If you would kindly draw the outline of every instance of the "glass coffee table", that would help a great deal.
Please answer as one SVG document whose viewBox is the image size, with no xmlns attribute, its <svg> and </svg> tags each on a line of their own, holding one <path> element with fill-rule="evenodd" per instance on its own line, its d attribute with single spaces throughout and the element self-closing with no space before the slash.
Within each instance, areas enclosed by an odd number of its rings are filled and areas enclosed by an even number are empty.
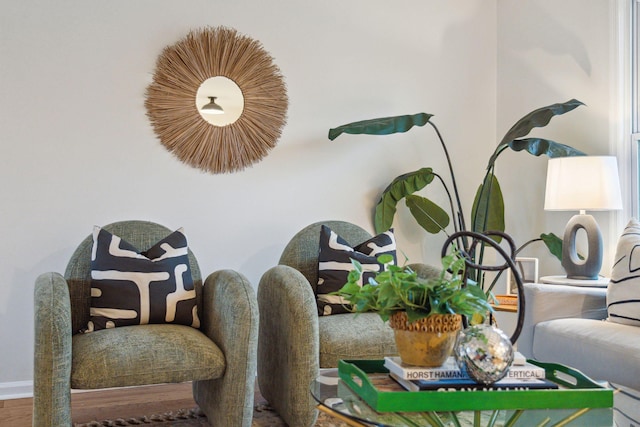
<svg viewBox="0 0 640 427">
<path fill-rule="evenodd" d="M 512 426 L 612 426 L 617 425 L 626 427 L 640 425 L 635 423 L 640 418 L 633 412 L 640 411 L 640 393 L 623 388 L 613 394 L 616 408 L 548 409 L 461 411 L 453 412 L 377 412 L 368 404 L 339 377 L 338 369 L 321 369 L 320 376 L 311 383 L 311 394 L 318 403 L 317 408 L 351 426 L 409 427 L 424 426 L 481 426 L 485 427 Z M 617 410 L 618 397 L 624 398 L 626 409 Z"/>
</svg>

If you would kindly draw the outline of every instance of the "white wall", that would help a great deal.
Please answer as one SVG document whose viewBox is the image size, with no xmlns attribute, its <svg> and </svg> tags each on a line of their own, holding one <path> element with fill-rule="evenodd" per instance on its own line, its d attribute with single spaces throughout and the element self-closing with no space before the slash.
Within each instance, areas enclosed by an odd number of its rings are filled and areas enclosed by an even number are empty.
<svg viewBox="0 0 640 427">
<path fill-rule="evenodd" d="M 516 120 L 533 108 L 575 98 L 587 104 L 567 114 L 555 117 L 547 127 L 535 131 L 530 135 L 543 137 L 572 146 L 591 155 L 610 155 L 618 141 L 613 140 L 613 128 L 621 124 L 615 120 L 617 87 L 612 62 L 615 56 L 615 35 L 616 1 L 544 0 L 498 0 L 498 15 L 497 134 L 500 139 Z M 505 198 L 507 230 L 520 244 L 544 232 L 552 232 L 562 237 L 566 223 L 575 212 L 547 212 L 543 211 L 547 159 L 509 151 L 503 154 L 497 163 L 496 173 L 500 177 Z M 615 213 L 593 213 L 602 230 L 605 250 L 601 274 L 609 275 L 620 228 L 615 226 Z M 522 256 L 540 257 L 540 275 L 563 274 L 560 262 L 550 255 L 540 243 L 522 252 Z"/>
<path fill-rule="evenodd" d="M 300 2 L 291 0 L 239 1 L 110 0 L 0 1 L 0 235 L 4 239 L 0 251 L 0 385 L 31 381 L 33 344 L 32 297 L 34 280 L 42 271 L 64 271 L 68 257 L 93 226 L 124 219 L 150 219 L 174 228 L 184 226 L 205 274 L 220 268 L 238 268 L 257 286 L 261 273 L 276 263 L 285 242 L 300 228 L 319 219 L 344 219 L 371 228 L 371 210 L 378 194 L 394 176 L 429 165 L 446 175 L 444 159 L 432 132 L 427 128 L 396 136 L 376 138 L 347 136 L 330 143 L 326 136 L 329 128 L 355 120 L 424 111 L 433 114 L 452 155 L 466 213 L 494 146 L 515 120 L 536 107 L 577 97 L 588 105 L 552 121 L 551 125 L 536 133 L 594 154 L 609 154 L 611 117 L 610 35 L 611 23 L 610 0 L 563 0 L 470 0 L 452 3 L 433 0 Z M 195 27 L 226 25 L 263 42 L 286 77 L 290 100 L 288 121 L 278 145 L 265 159 L 243 172 L 227 175 L 207 175 L 183 165 L 163 149 L 151 130 L 142 104 L 159 52 Z M 570 213 L 546 213 L 542 210 L 546 159 L 506 152 L 497 162 L 506 201 L 507 229 L 520 244 L 544 231 L 561 234 Z M 412 261 L 436 262 L 443 237 L 428 236 L 415 226 L 404 208 L 395 224 L 399 244 Z M 527 254 L 541 257 L 542 274 L 561 274 L 560 265 L 539 249 Z M 617 237 L 608 235 L 607 215 L 599 215 L 609 250 Z M 430 197 L 442 198 L 438 191 L 429 190 Z"/>
<path fill-rule="evenodd" d="M 473 0 L 452 3 L 433 0 L 299 2 L 292 0 L 235 1 L 97 0 L 24 1 L 0 0 L 0 235 L 4 241 L 0 248 L 0 383 L 24 382 L 32 379 L 33 327 L 32 293 L 35 277 L 46 271 L 63 272 L 69 255 L 94 226 L 125 219 L 150 219 L 174 228 L 184 226 L 205 274 L 221 268 L 239 269 L 257 286 L 261 273 L 276 263 L 283 247 L 294 233 L 311 222 L 326 219 L 345 219 L 371 229 L 371 209 L 378 194 L 394 176 L 429 165 L 445 173 L 442 153 L 430 129 L 420 129 L 393 138 L 344 137 L 329 143 L 327 129 L 355 120 L 424 111 L 432 114 L 448 142 L 466 203 L 470 203 L 484 166 L 473 161 L 487 158 L 496 138 L 496 2 Z M 193 28 L 226 25 L 261 41 L 275 59 L 286 79 L 290 99 L 289 120 L 277 147 L 262 161 L 244 172 L 227 175 L 207 175 L 184 165 L 161 147 L 150 126 L 143 108 L 145 87 L 149 84 L 158 54 Z M 441 244 L 415 227 L 404 210 L 396 225 L 399 245 L 413 261 L 437 259 Z M 525 96 L 515 112 L 532 108 L 542 99 Z"/>
</svg>

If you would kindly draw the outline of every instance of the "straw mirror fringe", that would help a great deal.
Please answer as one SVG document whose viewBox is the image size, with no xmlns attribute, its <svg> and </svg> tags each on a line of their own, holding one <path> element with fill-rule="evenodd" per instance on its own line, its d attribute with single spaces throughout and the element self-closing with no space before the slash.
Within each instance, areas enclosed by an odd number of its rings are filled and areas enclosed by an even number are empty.
<svg viewBox="0 0 640 427">
<path fill-rule="evenodd" d="M 257 40 L 240 34 L 236 30 L 224 27 L 217 27 L 194 30 L 176 44 L 166 47 L 158 58 L 152 83 L 147 87 L 145 105 L 147 113 L 156 134 L 164 146 L 186 164 L 210 173 L 223 173 L 240 171 L 263 158 L 276 144 L 286 123 L 288 100 L 284 79 L 272 58 Z M 241 89 L 244 99 L 244 109 L 240 117 L 233 123 L 223 126 L 216 126 L 204 120 L 198 111 L 195 101 L 198 89 L 205 80 L 218 76 L 226 77 L 234 81 Z"/>
</svg>

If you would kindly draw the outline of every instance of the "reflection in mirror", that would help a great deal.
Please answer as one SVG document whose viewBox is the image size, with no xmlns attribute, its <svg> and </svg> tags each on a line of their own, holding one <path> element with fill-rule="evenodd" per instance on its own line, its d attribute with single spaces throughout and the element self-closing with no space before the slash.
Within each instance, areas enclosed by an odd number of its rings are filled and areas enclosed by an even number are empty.
<svg viewBox="0 0 640 427">
<path fill-rule="evenodd" d="M 244 99 L 241 88 L 232 80 L 223 76 L 215 76 L 204 81 L 199 87 L 197 92 L 195 101 L 198 111 L 203 119 L 214 126 L 223 127 L 231 124 L 240 118 L 244 109 Z M 222 114 L 211 114 L 203 113 L 202 107 L 210 103 L 213 96 L 215 99 L 215 103 L 221 107 L 224 113 Z"/>
<path fill-rule="evenodd" d="M 216 98 L 217 97 L 210 96 L 212 97 L 209 97 L 210 102 L 202 107 L 200 110 L 201 114 L 224 114 L 224 110 L 215 102 Z"/>
</svg>

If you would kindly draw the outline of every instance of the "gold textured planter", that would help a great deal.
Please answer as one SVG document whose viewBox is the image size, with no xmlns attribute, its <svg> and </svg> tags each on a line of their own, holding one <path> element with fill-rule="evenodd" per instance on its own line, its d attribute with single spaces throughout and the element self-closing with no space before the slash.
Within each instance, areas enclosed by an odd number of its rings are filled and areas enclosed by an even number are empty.
<svg viewBox="0 0 640 427">
<path fill-rule="evenodd" d="M 434 367 L 442 365 L 451 353 L 455 344 L 458 333 L 462 326 L 462 317 L 457 314 L 434 314 L 409 324 L 406 312 L 396 312 L 390 318 L 389 322 L 394 332 L 397 349 L 403 363 L 419 366 Z"/>
</svg>

